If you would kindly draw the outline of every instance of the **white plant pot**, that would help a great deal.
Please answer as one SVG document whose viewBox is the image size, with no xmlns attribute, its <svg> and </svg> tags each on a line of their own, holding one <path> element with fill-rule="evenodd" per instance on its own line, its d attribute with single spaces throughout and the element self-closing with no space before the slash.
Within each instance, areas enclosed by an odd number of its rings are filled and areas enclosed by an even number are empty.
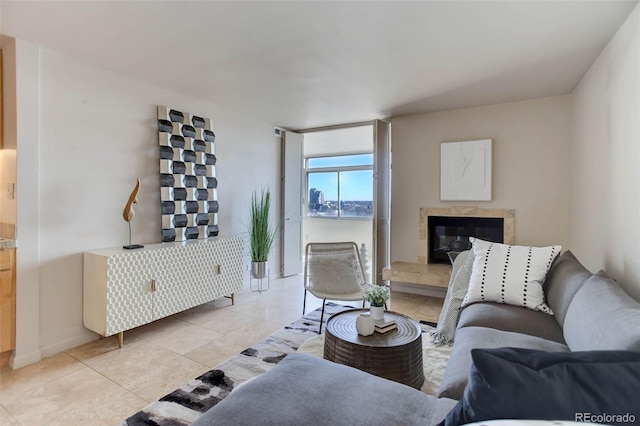
<svg viewBox="0 0 640 426">
<path fill-rule="evenodd" d="M 360 314 L 356 320 L 356 329 L 358 333 L 363 336 L 368 336 L 374 333 L 375 328 L 375 324 L 373 318 L 368 314 Z"/>
<path fill-rule="evenodd" d="M 384 317 L 384 306 L 377 307 L 375 306 L 370 306 L 370 314 L 372 319 L 375 320 L 382 320 Z"/>
</svg>

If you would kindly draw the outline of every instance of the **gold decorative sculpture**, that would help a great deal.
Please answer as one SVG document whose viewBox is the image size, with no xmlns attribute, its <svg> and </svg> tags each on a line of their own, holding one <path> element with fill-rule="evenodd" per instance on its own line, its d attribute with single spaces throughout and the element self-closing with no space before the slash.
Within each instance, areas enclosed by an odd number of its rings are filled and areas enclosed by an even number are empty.
<svg viewBox="0 0 640 426">
<path fill-rule="evenodd" d="M 125 249 L 133 249 L 142 248 L 142 245 L 135 245 L 131 244 L 131 222 L 135 216 L 135 212 L 133 209 L 133 204 L 138 202 L 137 195 L 139 191 L 140 187 L 140 180 L 138 177 L 136 185 L 130 195 L 127 203 L 123 211 L 123 216 L 124 220 L 128 223 L 129 229 L 129 245 L 122 247 Z"/>
<path fill-rule="evenodd" d="M 135 212 L 133 208 L 132 204 L 138 203 L 137 195 L 139 191 L 140 187 L 140 181 L 138 177 L 136 185 L 129 197 L 128 201 L 123 211 L 123 217 L 126 222 L 130 222 L 135 216 Z"/>
</svg>

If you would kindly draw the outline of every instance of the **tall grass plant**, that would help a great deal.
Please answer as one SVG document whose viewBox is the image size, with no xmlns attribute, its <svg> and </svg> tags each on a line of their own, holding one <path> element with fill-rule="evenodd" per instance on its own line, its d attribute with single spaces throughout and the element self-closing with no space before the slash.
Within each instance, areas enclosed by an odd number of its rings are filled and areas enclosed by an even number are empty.
<svg viewBox="0 0 640 426">
<path fill-rule="evenodd" d="M 266 262 L 275 241 L 277 234 L 277 228 L 271 226 L 270 221 L 270 214 L 271 194 L 269 189 L 263 188 L 260 193 L 254 191 L 252 195 L 249 230 L 251 258 L 252 262 Z"/>
</svg>

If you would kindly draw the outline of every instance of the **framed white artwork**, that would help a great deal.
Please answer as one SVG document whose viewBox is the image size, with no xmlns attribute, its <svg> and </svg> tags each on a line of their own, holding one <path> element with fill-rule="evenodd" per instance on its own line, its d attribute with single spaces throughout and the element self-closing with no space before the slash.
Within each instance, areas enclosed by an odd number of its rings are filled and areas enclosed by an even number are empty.
<svg viewBox="0 0 640 426">
<path fill-rule="evenodd" d="M 441 142 L 441 162 L 440 197 L 441 201 L 490 201 L 492 197 L 492 139 L 458 142 Z"/>
</svg>

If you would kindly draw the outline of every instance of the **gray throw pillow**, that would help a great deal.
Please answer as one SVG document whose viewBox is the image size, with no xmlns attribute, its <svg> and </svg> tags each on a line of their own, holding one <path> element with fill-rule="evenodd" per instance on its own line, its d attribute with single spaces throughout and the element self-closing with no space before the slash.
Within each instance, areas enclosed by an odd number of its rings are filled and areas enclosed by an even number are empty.
<svg viewBox="0 0 640 426">
<path fill-rule="evenodd" d="M 459 317 L 462 302 L 467 292 L 473 264 L 475 258 L 472 251 L 467 250 L 458 254 L 453 264 L 451 277 L 447 292 L 436 330 L 431 333 L 432 342 L 437 346 L 445 345 L 449 345 L 453 342 L 455 332 Z"/>
<path fill-rule="evenodd" d="M 576 258 L 570 250 L 567 250 L 554 261 L 548 273 L 543 286 L 548 306 L 552 309 L 559 325 L 563 326 L 567 311 L 574 296 L 592 275 Z"/>
<path fill-rule="evenodd" d="M 565 339 L 572 351 L 605 350 L 623 350 L 640 351 L 640 303 L 629 296 L 615 281 L 608 277 L 604 271 L 600 271 L 587 280 L 573 298 L 566 313 L 563 330 Z"/>
</svg>

